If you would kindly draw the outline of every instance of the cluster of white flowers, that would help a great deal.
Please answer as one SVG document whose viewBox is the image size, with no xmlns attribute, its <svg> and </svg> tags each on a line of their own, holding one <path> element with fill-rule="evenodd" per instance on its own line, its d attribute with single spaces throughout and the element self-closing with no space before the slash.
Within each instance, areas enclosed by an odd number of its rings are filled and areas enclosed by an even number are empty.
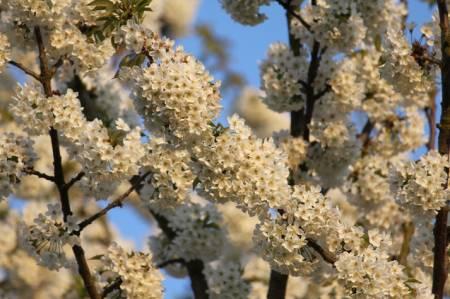
<svg viewBox="0 0 450 299">
<path fill-rule="evenodd" d="M 249 286 L 242 278 L 242 273 L 243 271 L 238 263 L 234 263 L 227 261 L 219 261 L 217 262 L 208 264 L 204 271 L 204 273 L 207 279 L 208 287 L 208 292 L 211 299 L 247 299 L 250 290 Z"/>
<path fill-rule="evenodd" d="M 290 170 L 295 172 L 299 167 L 305 160 L 307 156 L 308 143 L 301 138 L 295 138 L 290 136 L 287 131 L 282 131 L 274 134 L 274 139 L 277 144 L 282 151 L 287 154 L 287 163 Z"/>
<path fill-rule="evenodd" d="M 220 214 L 212 204 L 203 205 L 194 203 L 189 203 L 178 207 L 173 211 L 168 211 L 162 214 L 168 221 L 168 225 L 174 234 L 171 239 L 162 233 L 150 239 L 151 246 L 154 250 L 155 257 L 159 262 L 163 262 L 174 259 L 181 258 L 185 261 L 189 261 L 197 259 L 207 262 L 217 259 L 220 255 L 225 239 L 224 233 L 220 227 L 222 219 Z"/>
<path fill-rule="evenodd" d="M 59 1 L 31 0 L 22 1 L 17 0 L 9 1 L 10 0 L 1 2 L 2 12 L 2 16 L 8 20 L 5 32 L 21 44 L 28 46 L 32 45 L 35 40 L 33 34 L 34 27 L 39 27 L 44 39 L 50 42 L 46 45 L 51 63 L 54 63 L 61 58 L 72 63 L 76 71 L 84 74 L 90 71 L 94 71 L 104 65 L 114 52 L 114 50 L 109 39 L 99 42 L 87 37 L 80 28 L 80 25 L 88 26 L 95 25 L 95 20 L 99 13 L 86 8 L 91 1 L 87 0 L 78 1 L 70 0 Z"/>
<path fill-rule="evenodd" d="M 385 62 L 381 71 L 382 76 L 390 82 L 394 82 L 393 87 L 395 90 L 403 95 L 402 105 L 408 107 L 426 107 L 429 102 L 429 94 L 434 84 L 433 78 L 432 74 L 417 63 L 412 54 L 411 46 L 401 30 L 395 31 L 391 28 L 387 33 L 382 57 Z"/>
<path fill-rule="evenodd" d="M 306 82 L 308 68 L 308 64 L 306 51 L 303 47 L 299 56 L 295 56 L 288 46 L 282 43 L 276 43 L 271 45 L 268 51 L 267 58 L 262 62 L 260 66 L 262 90 L 266 93 L 263 98 L 264 103 L 271 109 L 278 112 L 294 111 L 299 110 L 305 106 L 305 99 L 302 90 L 303 87 L 300 81 Z"/>
<path fill-rule="evenodd" d="M 174 147 L 167 143 L 163 139 L 157 138 L 153 138 L 147 146 L 146 154 L 142 161 L 142 165 L 145 166 L 142 171 L 148 171 L 152 174 L 145 181 L 140 193 L 141 198 L 155 210 L 165 209 L 183 202 L 185 200 L 188 193 L 193 187 L 193 183 L 195 179 L 194 175 L 191 169 L 191 158 L 189 154 L 186 150 Z"/>
<path fill-rule="evenodd" d="M 73 246 L 79 243 L 79 238 L 74 234 L 79 228 L 74 217 L 69 215 L 64 222 L 60 204 L 48 204 L 45 214 L 40 213 L 34 220 L 34 224 L 30 225 L 23 223 L 20 237 L 24 248 L 28 253 L 36 259 L 39 264 L 53 270 L 57 270 L 63 267 L 70 268 L 73 264 L 67 257 L 65 251 L 65 245 Z"/>
<path fill-rule="evenodd" d="M 87 121 L 76 93 L 69 89 L 63 96 L 54 96 L 46 98 L 39 86 L 31 85 L 24 85 L 19 91 L 11 106 L 11 111 L 30 135 L 46 135 L 51 127 L 57 130 L 61 136 L 63 144 L 67 146 L 70 156 L 81 164 L 86 174 L 82 181 L 87 192 L 95 194 L 99 197 L 106 197 L 114 190 L 115 186 L 114 182 L 125 180 L 138 173 L 139 167 L 138 163 L 145 153 L 144 148 L 141 143 L 141 132 L 139 126 L 128 132 L 126 132 L 122 140 L 112 140 L 107 130 L 99 120 Z"/>
<path fill-rule="evenodd" d="M 265 215 L 268 207 L 276 208 L 289 197 L 289 188 L 287 182 L 289 172 L 287 167 L 285 154 L 275 146 L 271 139 L 265 140 L 256 138 L 252 133 L 250 128 L 245 125 L 243 120 L 236 116 L 228 118 L 229 128 L 214 140 L 215 142 L 198 154 L 198 161 L 200 165 L 200 171 L 199 175 L 201 195 L 211 200 L 226 201 L 234 201 L 238 207 L 252 215 L 258 214 Z"/>
<path fill-rule="evenodd" d="M 317 260 L 314 259 L 314 255 L 312 249 L 307 247 L 307 242 L 304 235 L 304 231 L 300 227 L 298 222 L 292 218 L 285 219 L 280 216 L 273 220 L 269 219 L 257 225 L 254 234 L 253 238 L 257 252 L 267 261 L 270 263 L 272 268 L 280 272 L 296 276 L 309 274 L 317 265 Z"/>
<path fill-rule="evenodd" d="M 89 40 L 70 20 L 70 21 L 55 29 L 49 33 L 49 40 L 52 47 L 50 52 L 52 57 L 66 57 L 70 62 L 74 70 L 82 74 L 89 72 L 98 70 L 101 67 L 106 64 L 108 58 L 110 58 L 114 53 L 114 49 L 108 39 L 103 42 L 98 44 L 89 42 Z"/>
<path fill-rule="evenodd" d="M 161 283 L 163 276 L 152 264 L 152 257 L 150 253 L 132 252 L 128 252 L 115 243 L 112 243 L 106 255 L 101 258 L 103 263 L 98 271 L 99 281 L 106 285 L 113 283 L 120 278 L 120 289 L 109 293 L 107 298 L 161 299 L 163 296 L 163 289 Z"/>
<path fill-rule="evenodd" d="M 448 175 L 445 169 L 449 167 L 448 157 L 440 154 L 433 150 L 422 156 L 420 160 L 416 163 L 409 161 L 405 162 L 402 166 L 395 168 L 395 174 L 392 178 L 393 187 L 396 192 L 396 196 L 400 203 L 412 205 L 427 211 L 436 211 L 445 206 L 450 198 L 450 192 L 447 187 L 448 183 Z"/>
<path fill-rule="evenodd" d="M 137 110 L 144 118 L 145 125 L 152 134 L 169 137 L 175 137 L 178 141 L 189 142 L 199 138 L 210 130 L 211 123 L 218 115 L 220 109 L 219 100 L 219 83 L 214 83 L 212 78 L 201 63 L 191 56 L 185 53 L 182 48 L 171 49 L 172 42 L 159 39 L 155 34 L 148 37 L 146 48 L 150 51 L 151 64 L 148 68 L 142 69 L 137 67 L 125 69 L 121 72 L 121 77 L 131 84 Z"/>
<path fill-rule="evenodd" d="M 224 10 L 228 12 L 235 21 L 247 25 L 256 25 L 265 21 L 266 15 L 260 12 L 260 7 L 264 5 L 269 5 L 272 0 L 220 0 L 221 3 Z"/>
<path fill-rule="evenodd" d="M 5 65 L 10 59 L 10 45 L 7 36 L 1 33 L 0 34 L 0 45 L 2 45 L 2 47 L 0 50 L 0 73 L 3 69 L 3 68 Z"/>
<path fill-rule="evenodd" d="M 44 208 L 45 203 L 33 201 L 25 206 L 23 215 L 18 214 L 9 207 L 2 205 L 0 209 L 2 216 L 0 216 L 0 268 L 3 274 L 0 294 L 0 298 L 10 299 L 27 298 L 33 299 L 46 298 L 60 298 L 67 294 L 73 286 L 72 274 L 69 269 L 60 269 L 56 272 L 37 264 L 35 259 L 24 250 L 20 241 L 21 232 L 20 225 L 21 221 L 31 221 L 28 216 L 31 209 L 33 219 L 37 210 Z"/>
<path fill-rule="evenodd" d="M 393 222 L 399 223 L 405 219 L 399 211 L 399 207 L 395 202 L 394 197 L 391 191 L 390 182 L 390 169 L 393 164 L 401 163 L 401 160 L 397 159 L 388 160 L 382 157 L 375 155 L 368 155 L 358 160 L 351 168 L 351 173 L 345 186 L 350 201 L 354 206 L 358 207 L 359 221 L 380 228 L 387 229 L 392 226 Z"/>
<path fill-rule="evenodd" d="M 315 187 L 295 186 L 289 202 L 285 210 L 280 211 L 278 215 L 268 219 L 257 226 L 254 237 L 256 247 L 263 258 L 269 262 L 273 268 L 283 273 L 288 273 L 295 276 L 311 273 L 318 265 L 317 255 L 308 243 L 312 240 L 319 242 L 334 254 L 343 250 L 360 250 L 364 234 L 355 227 L 348 226 L 342 223 L 338 211 L 329 206 L 319 188 Z"/>
<path fill-rule="evenodd" d="M 302 15 L 306 22 L 312 27 L 307 31 L 297 18 L 293 18 L 292 31 L 295 36 L 303 41 L 309 41 L 313 38 L 329 48 L 332 52 L 337 51 L 350 52 L 354 49 L 363 47 L 367 44 L 373 44 L 379 36 L 386 32 L 388 28 L 397 30 L 401 30 L 401 18 L 405 15 L 406 11 L 403 4 L 399 4 L 394 0 L 371 1 L 369 2 L 362 0 L 352 1 L 330 0 L 318 1 L 316 5 L 309 4 L 302 9 Z"/>
<path fill-rule="evenodd" d="M 25 174 L 24 171 L 27 168 L 31 168 L 36 158 L 33 149 L 33 143 L 29 138 L 11 133 L 1 133 L 0 136 L 0 202 L 14 191 L 14 186 L 20 182 L 20 178 Z"/>
<path fill-rule="evenodd" d="M 358 254 L 346 252 L 342 253 L 335 264 L 338 274 L 339 279 L 341 279 L 347 287 L 348 296 L 378 298 L 405 298 L 411 295 L 411 288 L 404 282 L 408 279 L 402 267 L 395 261 L 389 261 L 389 256 L 380 250 L 368 247 L 363 254 Z"/>
</svg>

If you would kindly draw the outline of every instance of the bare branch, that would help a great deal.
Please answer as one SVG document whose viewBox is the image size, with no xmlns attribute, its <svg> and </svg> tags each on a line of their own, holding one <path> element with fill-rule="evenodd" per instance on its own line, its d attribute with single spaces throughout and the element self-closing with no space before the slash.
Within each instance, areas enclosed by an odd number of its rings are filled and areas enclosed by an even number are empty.
<svg viewBox="0 0 450 299">
<path fill-rule="evenodd" d="M 55 177 L 41 172 L 37 171 L 32 168 L 26 168 L 28 169 L 24 169 L 24 173 L 25 173 L 29 175 L 33 175 L 43 179 L 45 179 L 52 182 L 55 182 Z"/>
<path fill-rule="evenodd" d="M 287 3 L 282 0 L 276 0 L 277 3 L 285 9 L 288 13 L 299 21 L 305 28 L 306 29 L 311 32 L 311 26 L 305 21 L 301 15 L 297 13 L 291 5 Z"/>
<path fill-rule="evenodd" d="M 174 259 L 168 260 L 166 261 L 156 265 L 157 268 L 163 268 L 176 263 L 186 265 L 186 261 L 184 259 L 180 258 L 176 259 Z"/>
<path fill-rule="evenodd" d="M 37 73 L 18 62 L 10 60 L 8 63 L 18 68 L 25 73 L 30 76 L 39 81 L 41 80 L 40 76 Z"/>
<path fill-rule="evenodd" d="M 84 220 L 78 224 L 79 228 L 78 231 L 74 232 L 75 235 L 79 235 L 83 229 L 84 229 L 95 221 L 101 217 L 105 215 L 112 209 L 118 207 L 122 207 L 123 203 L 131 193 L 137 189 L 141 184 L 146 177 L 152 173 L 148 172 L 143 175 L 138 178 L 140 179 L 135 180 L 130 188 L 124 193 L 111 202 L 104 208 L 95 214 Z"/>
<path fill-rule="evenodd" d="M 77 182 L 82 179 L 82 177 L 86 174 L 82 171 L 79 173 L 74 177 L 67 183 L 65 184 L 64 188 L 66 188 L 68 190 Z"/>
</svg>

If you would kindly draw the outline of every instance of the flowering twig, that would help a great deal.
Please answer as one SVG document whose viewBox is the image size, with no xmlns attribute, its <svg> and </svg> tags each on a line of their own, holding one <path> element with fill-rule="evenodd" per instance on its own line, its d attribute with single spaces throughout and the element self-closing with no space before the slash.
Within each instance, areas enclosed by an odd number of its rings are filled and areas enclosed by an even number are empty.
<svg viewBox="0 0 450 299">
<path fill-rule="evenodd" d="M 30 76 L 39 81 L 40 81 L 40 77 L 39 74 L 38 74 L 32 70 L 28 68 L 22 64 L 18 62 L 10 60 L 8 63 L 18 68 L 24 72 L 26 74 Z"/>
<path fill-rule="evenodd" d="M 135 180 L 130 188 L 125 192 L 114 200 L 110 202 L 107 206 L 95 214 L 84 220 L 78 224 L 79 228 L 74 234 L 79 235 L 84 228 L 85 228 L 101 217 L 107 214 L 110 210 L 115 208 L 118 207 L 122 207 L 123 203 L 133 191 L 135 191 L 141 184 L 144 179 L 149 175 L 150 175 L 150 172 L 148 172 L 138 178 L 140 179 Z"/>
<path fill-rule="evenodd" d="M 57 130 L 52 127 L 49 131 L 51 142 L 53 156 L 54 172 L 54 182 L 59 192 L 64 221 L 67 221 L 68 216 L 73 215 L 70 206 L 68 190 L 65 186 L 66 186 L 62 164 L 58 134 Z M 39 80 L 43 87 L 46 97 L 52 97 L 53 93 L 51 85 L 51 81 L 54 73 L 49 68 L 48 59 L 43 39 L 40 28 L 37 25 L 34 30 L 39 53 L 39 59 L 40 73 Z M 100 299 L 100 296 L 97 290 L 94 279 L 91 274 L 86 259 L 83 248 L 79 245 L 74 245 L 72 248 L 74 255 L 78 265 L 78 271 L 84 283 L 87 292 L 91 299 Z"/>
</svg>

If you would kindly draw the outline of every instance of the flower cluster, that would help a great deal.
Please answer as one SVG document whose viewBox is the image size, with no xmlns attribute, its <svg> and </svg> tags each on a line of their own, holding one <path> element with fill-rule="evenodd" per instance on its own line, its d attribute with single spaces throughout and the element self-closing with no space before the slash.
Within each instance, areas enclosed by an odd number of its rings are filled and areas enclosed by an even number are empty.
<svg viewBox="0 0 450 299">
<path fill-rule="evenodd" d="M 14 186 L 20 182 L 20 177 L 24 175 L 24 170 L 32 167 L 36 158 L 33 149 L 33 143 L 29 138 L 11 133 L 2 133 L 0 136 L 0 201 L 7 197 L 13 190 Z"/>
<path fill-rule="evenodd" d="M 260 7 L 264 5 L 269 5 L 272 0 L 220 0 L 221 3 L 224 10 L 228 12 L 235 21 L 247 25 L 256 25 L 261 23 L 266 20 L 266 15 L 260 12 Z"/>
<path fill-rule="evenodd" d="M 116 186 L 111 183 L 126 179 L 138 173 L 138 162 L 145 154 L 141 141 L 140 129 L 137 127 L 129 132 L 125 132 L 124 137 L 120 140 L 113 140 L 100 120 L 88 121 L 82 112 L 82 108 L 76 93 L 69 89 L 65 95 L 59 96 L 55 95 L 47 98 L 43 95 L 40 87 L 32 85 L 25 85 L 18 93 L 10 109 L 30 135 L 42 135 L 47 134 L 50 128 L 56 129 L 61 136 L 63 142 L 71 156 L 83 166 L 86 174 L 82 182 L 87 192 L 95 194 L 99 197 L 104 197 L 109 195 Z"/>
<path fill-rule="evenodd" d="M 324 0 L 318 2 L 315 6 L 309 5 L 303 8 L 303 16 L 305 20 L 311 26 L 308 31 L 304 27 L 297 19 L 293 18 L 292 25 L 292 31 L 295 36 L 303 41 L 311 41 L 313 38 L 329 48 L 330 51 L 337 52 L 350 52 L 354 49 L 363 47 L 367 44 L 373 44 L 376 39 L 390 28 L 400 30 L 401 19 L 405 12 L 404 6 L 399 4 L 393 0 L 388 0 L 367 2 L 363 0 L 349 1 Z"/>
<path fill-rule="evenodd" d="M 127 252 L 115 243 L 112 243 L 106 255 L 102 257 L 102 265 L 98 272 L 100 281 L 107 285 L 115 282 L 120 279 L 120 289 L 112 292 L 108 294 L 109 298 L 129 298 L 142 299 L 146 298 L 153 299 L 159 299 L 163 297 L 163 291 L 161 283 L 162 279 L 162 274 L 152 266 L 152 255 L 139 252 Z"/>
<path fill-rule="evenodd" d="M 208 265 L 204 271 L 206 278 L 207 276 L 208 290 L 211 299 L 247 299 L 250 290 L 249 286 L 242 278 L 242 271 L 239 264 L 226 261 L 219 261 Z"/>
<path fill-rule="evenodd" d="M 169 260 L 181 258 L 185 261 L 189 261 L 197 259 L 207 262 L 217 259 L 221 253 L 221 249 L 225 240 L 225 236 L 220 226 L 222 219 L 220 214 L 212 204 L 203 205 L 194 203 L 190 203 L 178 207 L 173 211 L 167 211 L 161 214 L 168 220 L 168 225 L 173 234 L 169 239 L 167 235 L 161 234 L 151 238 L 150 243 L 155 252 L 155 256 L 159 262 L 164 262 Z M 159 248 L 161 250 L 154 250 Z"/>
<path fill-rule="evenodd" d="M 272 267 L 283 273 L 288 273 L 295 276 L 311 273 L 318 265 L 318 256 L 311 246 L 311 242 L 318 242 L 333 254 L 343 251 L 361 250 L 363 243 L 363 234 L 360 229 L 344 224 L 338 211 L 329 206 L 325 198 L 318 187 L 295 186 L 287 206 L 274 217 L 267 219 L 257 226 L 254 237 L 257 249 L 264 259 L 270 263 Z"/>
<path fill-rule="evenodd" d="M 40 28 L 40 33 L 44 39 L 49 41 L 46 49 L 51 63 L 56 63 L 59 59 L 70 62 L 76 71 L 83 74 L 96 70 L 103 66 L 112 55 L 114 50 L 109 39 L 105 39 L 99 42 L 92 38 L 88 37 L 81 27 L 95 25 L 100 12 L 94 12 L 86 8 L 91 1 L 87 0 L 76 1 L 70 0 L 57 1 L 31 0 L 22 1 L 16 0 L 11 1 L 3 1 L 2 6 L 2 13 L 9 21 L 5 29 L 7 34 L 21 45 L 26 47 L 35 41 L 33 34 L 35 28 Z"/>
<path fill-rule="evenodd" d="M 294 111 L 299 110 L 305 106 L 305 100 L 302 91 L 302 87 L 301 81 L 306 83 L 308 64 L 306 50 L 302 49 L 300 55 L 296 56 L 289 48 L 286 44 L 280 43 L 276 43 L 271 45 L 268 51 L 267 57 L 260 65 L 262 89 L 265 93 L 262 101 L 271 109 L 278 112 Z"/>
<path fill-rule="evenodd" d="M 380 228 L 387 229 L 392 225 L 394 220 L 399 223 L 404 219 L 399 211 L 399 207 L 395 202 L 394 197 L 391 191 L 390 182 L 390 168 L 394 165 L 402 162 L 398 159 L 388 160 L 380 156 L 374 155 L 368 155 L 358 160 L 351 168 L 351 174 L 344 188 L 347 189 L 349 201 L 358 208 L 360 221 Z"/>
<path fill-rule="evenodd" d="M 392 177 L 392 186 L 396 192 L 396 197 L 401 203 L 415 206 L 427 211 L 435 211 L 446 205 L 450 197 L 449 191 L 447 187 L 448 181 L 448 176 L 446 170 L 449 166 L 448 157 L 444 156 L 433 150 L 429 152 L 425 155 L 416 163 L 409 161 L 405 162 L 402 166 L 395 168 L 395 173 Z"/>
<path fill-rule="evenodd" d="M 58 204 L 48 204 L 45 214 L 40 213 L 34 220 L 34 224 L 29 226 L 23 224 L 21 235 L 21 241 L 25 249 L 30 255 L 34 257 L 39 264 L 53 270 L 57 270 L 63 267 L 68 268 L 72 266 L 66 255 L 64 246 L 68 245 L 72 246 L 79 243 L 79 238 L 72 233 L 78 230 L 78 226 L 74 217 L 69 215 L 65 221 L 63 221 L 63 216 L 61 212 L 61 206 Z"/>
<path fill-rule="evenodd" d="M 187 143 L 199 138 L 210 130 L 210 124 L 217 116 L 220 109 L 219 100 L 219 83 L 214 83 L 212 78 L 201 63 L 191 56 L 185 53 L 182 48 L 171 49 L 171 42 L 159 39 L 156 35 L 148 36 L 147 46 L 152 62 L 148 68 L 143 69 L 135 67 L 123 70 L 120 76 L 131 84 L 137 110 L 144 118 L 146 128 L 156 135 L 175 138 L 179 141 Z"/>
<path fill-rule="evenodd" d="M 300 229 L 299 223 L 293 219 L 284 219 L 280 217 L 275 218 L 277 219 L 265 221 L 257 225 L 254 234 L 253 238 L 257 252 L 267 261 L 270 263 L 272 268 L 280 272 L 296 276 L 310 274 L 317 265 L 317 260 L 314 260 L 314 256 L 312 250 L 306 246 L 307 242 L 302 229 Z"/>
<path fill-rule="evenodd" d="M 282 151 L 276 148 L 272 140 L 264 140 L 256 138 L 241 118 L 234 116 L 228 119 L 229 128 L 215 139 L 214 143 L 197 154 L 200 166 L 199 181 L 199 190 L 207 199 L 222 201 L 234 201 L 238 207 L 252 215 L 258 214 L 265 215 L 268 207 L 276 208 L 289 197 L 289 191 L 287 180 L 289 173 L 286 163 L 286 158 Z"/>
<path fill-rule="evenodd" d="M 411 291 L 409 286 L 404 282 L 408 279 L 403 271 L 403 267 L 399 265 L 396 261 L 390 261 L 387 254 L 377 249 L 367 248 L 363 254 L 357 254 L 345 252 L 340 255 L 338 260 L 335 265 L 338 272 L 338 276 L 345 284 L 349 293 L 348 295 L 375 298 L 404 298 L 409 296 Z"/>
<path fill-rule="evenodd" d="M 185 200 L 188 193 L 192 188 L 195 178 L 192 172 L 191 167 L 190 155 L 186 150 L 174 147 L 167 143 L 163 139 L 153 138 L 147 146 L 146 154 L 142 161 L 142 165 L 146 167 L 141 171 L 149 171 L 151 174 L 144 184 L 140 192 L 141 198 L 153 209 L 159 210 L 175 206 Z"/>
</svg>

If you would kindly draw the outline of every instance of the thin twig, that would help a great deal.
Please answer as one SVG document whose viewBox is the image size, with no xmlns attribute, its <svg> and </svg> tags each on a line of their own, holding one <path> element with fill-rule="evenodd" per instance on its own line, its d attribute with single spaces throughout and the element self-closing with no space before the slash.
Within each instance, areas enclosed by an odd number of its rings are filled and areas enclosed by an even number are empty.
<svg viewBox="0 0 450 299">
<path fill-rule="evenodd" d="M 305 28 L 306 29 L 311 32 L 311 27 L 303 18 L 300 14 L 296 13 L 294 9 L 290 4 L 285 2 L 282 0 L 276 0 L 277 3 L 285 9 L 288 13 L 299 21 Z"/>
<path fill-rule="evenodd" d="M 37 171 L 32 168 L 26 168 L 28 169 L 24 169 L 24 173 L 25 173 L 29 175 L 33 175 L 43 179 L 45 179 L 52 182 L 55 182 L 55 177 L 41 172 Z"/>
<path fill-rule="evenodd" d="M 67 183 L 65 184 L 64 188 L 66 188 L 68 190 L 77 182 L 83 178 L 85 174 L 82 170 L 81 172 L 80 172 Z"/>
<path fill-rule="evenodd" d="M 101 217 L 105 215 L 112 209 L 117 207 L 121 207 L 123 205 L 123 201 L 125 201 L 130 194 L 138 188 L 143 181 L 151 172 L 148 172 L 141 176 L 140 176 L 138 180 L 136 180 L 128 190 L 114 200 L 110 202 L 107 206 L 95 214 L 84 220 L 78 224 L 79 228 L 76 232 L 74 232 L 75 235 L 79 235 L 83 229 L 84 229 L 95 221 Z"/>
<path fill-rule="evenodd" d="M 186 261 L 184 259 L 180 258 L 176 259 L 174 259 L 168 260 L 164 262 L 160 263 L 155 266 L 158 268 L 164 268 L 170 265 L 175 264 L 181 264 L 185 265 L 186 263 Z"/>
<path fill-rule="evenodd" d="M 40 81 L 40 77 L 39 74 L 38 74 L 32 70 L 28 68 L 22 64 L 18 62 L 10 60 L 8 63 L 18 68 L 24 72 L 26 74 L 30 76 L 39 81 Z"/>
</svg>

